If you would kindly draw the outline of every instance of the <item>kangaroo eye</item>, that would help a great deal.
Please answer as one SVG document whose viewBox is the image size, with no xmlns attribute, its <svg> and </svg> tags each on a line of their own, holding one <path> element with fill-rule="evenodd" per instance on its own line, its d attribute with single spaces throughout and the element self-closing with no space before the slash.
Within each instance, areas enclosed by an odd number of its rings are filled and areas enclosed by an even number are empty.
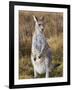
<svg viewBox="0 0 72 90">
<path fill-rule="evenodd" d="M 34 61 L 36 61 L 36 58 L 34 58 Z"/>
<path fill-rule="evenodd" d="M 41 58 L 41 56 L 38 56 L 38 58 Z"/>
<path fill-rule="evenodd" d="M 41 24 L 38 25 L 41 26 Z"/>
</svg>

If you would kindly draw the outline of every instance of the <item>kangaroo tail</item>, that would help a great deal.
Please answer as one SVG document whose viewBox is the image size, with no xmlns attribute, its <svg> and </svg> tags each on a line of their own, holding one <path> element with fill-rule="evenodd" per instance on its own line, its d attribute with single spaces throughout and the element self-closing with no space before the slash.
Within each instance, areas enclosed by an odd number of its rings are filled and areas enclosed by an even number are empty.
<svg viewBox="0 0 72 90">
<path fill-rule="evenodd" d="M 51 73 L 52 69 L 56 68 L 61 65 L 59 64 L 51 64 L 50 67 L 50 71 Z"/>
</svg>

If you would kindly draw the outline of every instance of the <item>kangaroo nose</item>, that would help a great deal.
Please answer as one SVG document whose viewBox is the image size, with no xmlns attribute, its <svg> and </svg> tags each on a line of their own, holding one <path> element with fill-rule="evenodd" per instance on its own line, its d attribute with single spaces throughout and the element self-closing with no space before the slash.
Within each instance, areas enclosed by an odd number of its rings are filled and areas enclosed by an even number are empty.
<svg viewBox="0 0 72 90">
<path fill-rule="evenodd" d="M 44 30 L 42 27 L 42 32 Z"/>
<path fill-rule="evenodd" d="M 36 61 L 36 58 L 34 58 L 34 61 Z"/>
<path fill-rule="evenodd" d="M 44 27 L 42 26 L 41 28 L 43 32 L 44 28 Z"/>
</svg>

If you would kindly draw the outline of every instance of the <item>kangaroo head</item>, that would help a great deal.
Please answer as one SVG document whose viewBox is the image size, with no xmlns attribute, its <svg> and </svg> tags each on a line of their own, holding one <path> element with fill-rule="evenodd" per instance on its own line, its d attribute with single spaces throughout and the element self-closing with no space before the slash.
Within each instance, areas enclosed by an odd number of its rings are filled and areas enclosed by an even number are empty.
<svg viewBox="0 0 72 90">
<path fill-rule="evenodd" d="M 40 17 L 39 21 L 36 16 L 33 16 L 33 18 L 35 22 L 35 30 L 38 31 L 39 31 L 43 32 L 44 28 L 43 24 L 42 17 Z"/>
</svg>

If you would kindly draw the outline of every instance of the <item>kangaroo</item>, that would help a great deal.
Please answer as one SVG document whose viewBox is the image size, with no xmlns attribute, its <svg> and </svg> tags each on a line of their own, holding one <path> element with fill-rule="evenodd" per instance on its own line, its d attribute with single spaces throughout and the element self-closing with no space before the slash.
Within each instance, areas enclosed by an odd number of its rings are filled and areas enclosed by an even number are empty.
<svg viewBox="0 0 72 90">
<path fill-rule="evenodd" d="M 48 78 L 49 76 L 51 62 L 52 58 L 51 49 L 49 45 L 48 46 L 48 42 L 47 42 L 43 32 L 44 30 L 43 21 L 39 20 L 38 20 L 36 16 L 33 16 L 33 17 L 35 24 L 35 29 L 32 39 L 32 43 L 31 56 L 31 60 L 33 65 L 34 71 L 34 76 L 35 78 L 38 77 L 38 74 L 42 74 L 45 73 L 45 77 Z"/>
</svg>

